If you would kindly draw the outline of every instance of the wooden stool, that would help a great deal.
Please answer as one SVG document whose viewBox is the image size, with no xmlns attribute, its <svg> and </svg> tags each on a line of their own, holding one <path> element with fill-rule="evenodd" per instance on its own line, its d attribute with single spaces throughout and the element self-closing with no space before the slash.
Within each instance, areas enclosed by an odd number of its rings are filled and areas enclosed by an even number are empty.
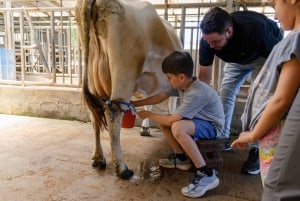
<svg viewBox="0 0 300 201">
<path fill-rule="evenodd" d="M 222 139 L 214 139 L 212 140 L 201 140 L 197 141 L 197 144 L 201 153 L 203 157 L 206 162 L 207 166 L 210 168 L 218 169 L 222 166 L 223 162 L 223 158 L 222 153 L 224 149 L 226 140 Z"/>
</svg>

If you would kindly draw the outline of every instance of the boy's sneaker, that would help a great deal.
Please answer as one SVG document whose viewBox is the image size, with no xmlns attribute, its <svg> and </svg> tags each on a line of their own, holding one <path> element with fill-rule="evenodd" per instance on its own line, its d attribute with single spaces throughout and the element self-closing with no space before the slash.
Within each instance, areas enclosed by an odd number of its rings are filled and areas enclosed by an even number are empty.
<svg viewBox="0 0 300 201">
<path fill-rule="evenodd" d="M 191 182 L 188 186 L 182 188 L 181 193 L 186 196 L 192 198 L 197 198 L 202 196 L 209 190 L 211 190 L 215 188 L 219 185 L 219 180 L 217 176 L 216 177 L 216 172 L 217 171 L 213 170 L 213 175 L 209 177 L 206 175 L 198 171 L 194 175 Z"/>
<path fill-rule="evenodd" d="M 259 155 L 259 149 L 257 148 L 251 148 L 249 152 L 249 155 L 247 161 L 245 161 L 241 169 L 242 173 L 247 174 L 255 175 L 260 173 Z"/>
<path fill-rule="evenodd" d="M 160 159 L 159 161 L 159 165 L 166 168 L 176 168 L 182 170 L 189 170 L 192 166 L 191 160 L 189 159 L 188 159 L 184 161 L 179 160 L 176 156 L 176 154 L 171 154 L 168 159 Z"/>
</svg>

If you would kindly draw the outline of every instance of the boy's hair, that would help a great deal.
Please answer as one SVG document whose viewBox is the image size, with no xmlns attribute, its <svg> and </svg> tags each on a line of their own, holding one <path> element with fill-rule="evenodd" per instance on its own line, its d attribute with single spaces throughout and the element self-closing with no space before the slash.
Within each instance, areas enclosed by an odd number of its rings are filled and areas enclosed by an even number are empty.
<svg viewBox="0 0 300 201">
<path fill-rule="evenodd" d="M 193 71 L 194 63 L 192 58 L 188 52 L 186 52 L 174 51 L 165 58 L 162 63 L 162 70 L 165 74 L 168 73 L 176 75 L 181 74 L 185 74 L 187 78 L 191 78 L 193 75 Z"/>
<path fill-rule="evenodd" d="M 210 11 L 206 13 L 200 25 L 200 29 L 201 29 L 203 34 L 210 34 L 216 32 L 220 34 L 224 34 L 227 28 L 232 26 L 232 18 L 228 12 L 218 7 L 215 7 L 210 10 Z"/>
</svg>

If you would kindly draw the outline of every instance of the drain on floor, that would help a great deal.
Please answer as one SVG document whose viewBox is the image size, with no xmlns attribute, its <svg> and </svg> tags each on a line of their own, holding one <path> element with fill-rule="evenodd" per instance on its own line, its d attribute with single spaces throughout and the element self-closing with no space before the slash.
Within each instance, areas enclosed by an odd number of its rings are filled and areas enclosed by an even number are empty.
<svg viewBox="0 0 300 201">
<path fill-rule="evenodd" d="M 164 173 L 163 172 L 159 166 L 159 164 L 157 160 L 152 160 L 146 159 L 139 164 L 137 169 L 136 174 L 138 174 L 140 178 L 153 182 L 155 182 L 159 181 L 164 177 Z"/>
</svg>

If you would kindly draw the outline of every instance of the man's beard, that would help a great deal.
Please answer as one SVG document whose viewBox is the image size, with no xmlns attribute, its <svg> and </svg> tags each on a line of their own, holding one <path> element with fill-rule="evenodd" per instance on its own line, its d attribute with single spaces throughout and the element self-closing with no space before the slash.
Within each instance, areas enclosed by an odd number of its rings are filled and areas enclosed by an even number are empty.
<svg viewBox="0 0 300 201">
<path fill-rule="evenodd" d="M 214 48 L 215 51 L 218 52 L 222 51 L 228 44 L 228 43 L 230 39 L 229 37 L 225 36 L 226 37 L 226 41 L 223 46 L 217 47 Z"/>
</svg>

